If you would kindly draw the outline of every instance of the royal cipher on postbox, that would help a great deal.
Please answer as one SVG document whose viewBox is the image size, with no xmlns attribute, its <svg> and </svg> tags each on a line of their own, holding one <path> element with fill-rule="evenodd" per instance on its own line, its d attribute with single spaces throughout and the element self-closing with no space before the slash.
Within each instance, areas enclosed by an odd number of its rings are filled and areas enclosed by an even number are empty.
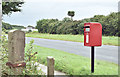
<svg viewBox="0 0 120 77">
<path fill-rule="evenodd" d="M 90 22 L 89 23 L 85 23 L 84 26 L 84 46 L 101 46 L 102 44 L 102 25 L 100 23 L 96 23 Z"/>
</svg>

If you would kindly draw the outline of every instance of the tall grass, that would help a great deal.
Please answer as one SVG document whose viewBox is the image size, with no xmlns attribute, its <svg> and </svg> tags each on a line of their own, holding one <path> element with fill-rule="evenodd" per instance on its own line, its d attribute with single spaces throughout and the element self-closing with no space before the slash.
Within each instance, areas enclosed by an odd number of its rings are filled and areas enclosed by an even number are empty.
<svg viewBox="0 0 120 77">
<path fill-rule="evenodd" d="M 118 75 L 118 65 L 113 63 L 103 61 L 95 60 L 95 72 L 93 73 L 91 73 L 91 69 L 90 65 L 91 67 L 90 62 L 91 64 L 90 58 L 88 58 L 81 56 L 73 54 L 58 50 L 50 48 L 42 47 L 35 45 L 34 46 L 34 50 L 32 51 L 38 52 L 37 57 L 39 58 L 37 58 L 40 62 L 41 63 L 47 65 L 47 56 L 53 56 L 55 59 L 55 70 L 60 70 L 58 71 L 64 72 L 70 75 Z"/>
</svg>

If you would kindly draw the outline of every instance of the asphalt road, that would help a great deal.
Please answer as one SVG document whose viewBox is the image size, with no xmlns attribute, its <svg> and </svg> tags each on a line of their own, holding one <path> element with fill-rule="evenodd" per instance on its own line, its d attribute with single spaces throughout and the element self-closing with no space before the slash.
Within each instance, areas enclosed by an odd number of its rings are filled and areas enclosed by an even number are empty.
<svg viewBox="0 0 120 77">
<path fill-rule="evenodd" d="M 44 47 L 57 49 L 60 50 L 70 53 L 73 53 L 77 55 L 88 57 L 90 58 L 91 51 L 90 53 L 91 47 L 87 47 L 83 45 L 85 44 L 77 42 L 66 41 L 56 40 L 45 39 L 37 38 L 26 37 L 26 43 L 30 43 L 28 42 L 33 39 L 34 40 L 34 44 L 37 45 Z M 96 59 L 112 62 L 118 64 L 118 46 L 103 45 L 100 47 L 95 47 L 95 59 Z"/>
</svg>

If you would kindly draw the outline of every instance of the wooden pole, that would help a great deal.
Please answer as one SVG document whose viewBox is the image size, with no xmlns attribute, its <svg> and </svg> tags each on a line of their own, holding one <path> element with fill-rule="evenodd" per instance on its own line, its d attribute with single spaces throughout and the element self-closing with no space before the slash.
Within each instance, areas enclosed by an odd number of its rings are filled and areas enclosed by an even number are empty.
<svg viewBox="0 0 120 77">
<path fill-rule="evenodd" d="M 48 56 L 47 59 L 47 77 L 54 77 L 54 58 L 50 56 Z"/>
<path fill-rule="evenodd" d="M 24 60 L 24 54 L 25 40 L 25 33 L 23 31 L 17 30 L 13 30 L 15 31 L 10 31 L 8 34 L 8 61 L 12 63 L 13 64 L 15 64 L 12 66 L 16 66 L 14 65 L 17 64 L 18 62 L 18 64 L 23 62 Z M 21 75 L 23 70 L 23 67 L 15 67 L 16 68 L 11 67 L 11 71 L 13 72 L 13 75 Z"/>
</svg>

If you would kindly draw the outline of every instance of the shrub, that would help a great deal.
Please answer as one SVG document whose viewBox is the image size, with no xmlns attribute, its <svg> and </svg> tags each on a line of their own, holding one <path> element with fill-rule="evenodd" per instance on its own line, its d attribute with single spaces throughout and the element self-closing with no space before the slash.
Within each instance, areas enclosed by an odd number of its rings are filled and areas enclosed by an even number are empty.
<svg viewBox="0 0 120 77">
<path fill-rule="evenodd" d="M 32 32 L 32 30 L 29 30 L 28 33 Z"/>
<path fill-rule="evenodd" d="M 38 31 L 34 31 L 31 33 L 38 33 Z"/>
</svg>

